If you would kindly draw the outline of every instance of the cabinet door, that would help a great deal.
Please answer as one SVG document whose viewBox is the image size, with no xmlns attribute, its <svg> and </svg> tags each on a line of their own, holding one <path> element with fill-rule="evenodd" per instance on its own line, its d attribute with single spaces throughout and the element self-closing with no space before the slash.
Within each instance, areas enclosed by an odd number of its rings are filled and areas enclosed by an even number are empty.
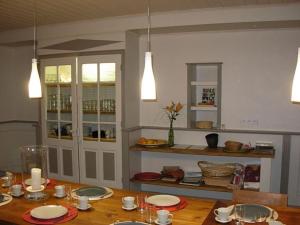
<svg viewBox="0 0 300 225">
<path fill-rule="evenodd" d="M 76 101 L 77 97 L 76 92 L 76 71 L 75 58 L 58 58 L 56 59 L 43 59 L 41 62 L 41 70 L 43 86 L 42 116 L 42 121 L 43 143 L 49 146 L 49 173 L 50 177 L 78 182 L 78 155 L 77 132 L 77 114 Z M 53 162 L 56 157 L 57 163 Z"/>
<path fill-rule="evenodd" d="M 121 164 L 121 149 L 121 63 L 121 55 L 104 55 L 102 56 L 84 56 L 78 58 L 78 70 L 79 74 L 78 79 L 78 100 L 79 124 L 80 136 L 79 149 L 81 157 L 81 181 L 88 183 L 93 183 L 97 182 L 98 185 L 107 185 L 115 187 L 122 187 L 121 180 L 122 175 Z M 97 152 L 97 175 L 92 178 L 87 176 L 87 173 L 90 168 L 86 161 L 88 149 Z M 107 165 L 107 162 L 113 163 L 113 167 Z M 118 160 L 120 165 L 116 166 Z M 109 172 L 107 170 L 114 170 Z"/>
</svg>

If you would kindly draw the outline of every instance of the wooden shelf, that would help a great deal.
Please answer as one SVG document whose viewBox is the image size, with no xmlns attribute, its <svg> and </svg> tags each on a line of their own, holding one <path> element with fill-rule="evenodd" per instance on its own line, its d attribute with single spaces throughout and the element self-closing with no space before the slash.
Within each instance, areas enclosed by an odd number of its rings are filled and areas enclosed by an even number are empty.
<svg viewBox="0 0 300 225">
<path fill-rule="evenodd" d="M 98 82 L 86 82 L 81 84 L 83 85 L 81 86 L 85 87 L 89 87 L 93 88 L 97 87 L 98 83 Z M 115 86 L 115 82 L 100 82 L 99 81 L 100 86 Z"/>
<path fill-rule="evenodd" d="M 176 147 L 176 145 L 172 147 L 171 148 L 167 146 L 157 147 L 148 148 L 137 145 L 129 147 L 131 151 L 157 152 L 166 153 L 171 154 L 173 153 L 178 154 L 199 155 L 215 156 L 232 157 L 239 157 L 260 158 L 274 158 L 275 153 L 275 149 L 267 150 L 250 150 L 249 152 L 233 153 L 225 152 L 223 147 L 222 149 L 222 147 L 214 149 L 211 149 L 204 146 L 188 146 L 185 148 Z"/>
<path fill-rule="evenodd" d="M 72 110 L 61 110 L 60 113 L 72 113 Z M 56 113 L 59 111 L 57 110 L 47 110 L 47 112 L 52 113 Z"/>
<path fill-rule="evenodd" d="M 103 142 L 116 142 L 116 139 L 114 138 L 100 138 L 100 141 Z M 88 141 L 98 141 L 98 138 L 88 137 L 83 137 L 83 140 Z"/>
<path fill-rule="evenodd" d="M 196 110 L 201 111 L 217 111 L 217 107 L 212 105 L 200 105 L 198 106 L 191 106 L 191 110 L 198 111 Z"/>
<path fill-rule="evenodd" d="M 160 180 L 152 181 L 143 181 L 132 179 L 131 178 L 131 182 L 135 183 L 152 185 L 161 186 L 174 187 L 179 188 L 183 188 L 192 189 L 209 191 L 224 192 L 232 192 L 232 189 L 226 188 L 227 187 L 215 186 L 205 185 L 197 186 L 187 185 L 175 183 L 169 182 L 165 182 Z"/>
<path fill-rule="evenodd" d="M 98 112 L 94 110 L 84 110 L 83 113 L 86 114 L 97 114 Z M 100 111 L 100 114 L 108 114 L 112 115 L 115 114 L 115 111 L 110 112 L 104 111 Z"/>
<path fill-rule="evenodd" d="M 191 81 L 191 85 L 196 86 L 204 86 L 213 87 L 217 86 L 217 82 L 212 82 L 214 81 L 210 82 L 205 82 L 195 81 Z"/>
<path fill-rule="evenodd" d="M 71 87 L 71 83 L 56 83 L 58 82 L 54 83 L 55 82 L 51 83 L 46 83 L 46 86 L 49 87 L 55 87 L 56 88 L 58 84 L 60 87 Z"/>
</svg>

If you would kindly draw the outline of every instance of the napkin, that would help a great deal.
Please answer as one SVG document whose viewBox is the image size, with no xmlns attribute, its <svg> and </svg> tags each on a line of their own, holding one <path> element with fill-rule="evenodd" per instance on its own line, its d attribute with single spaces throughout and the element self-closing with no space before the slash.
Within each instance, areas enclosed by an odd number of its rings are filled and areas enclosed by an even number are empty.
<svg viewBox="0 0 300 225">
<path fill-rule="evenodd" d="M 22 216 L 22 217 L 25 221 L 33 224 L 46 225 L 50 225 L 64 223 L 73 219 L 78 215 L 78 211 L 76 208 L 69 206 L 63 206 L 66 207 L 68 209 L 68 213 L 66 215 L 56 218 L 52 219 L 48 219 L 42 220 L 44 219 L 39 219 L 32 217 L 30 213 L 32 209 L 29 210 L 25 212 Z"/>
</svg>

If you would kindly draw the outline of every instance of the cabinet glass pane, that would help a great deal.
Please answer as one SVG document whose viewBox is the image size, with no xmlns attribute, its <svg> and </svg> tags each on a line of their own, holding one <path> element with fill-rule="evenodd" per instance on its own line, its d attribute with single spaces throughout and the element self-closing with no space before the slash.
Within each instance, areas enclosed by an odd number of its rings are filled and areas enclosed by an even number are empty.
<svg viewBox="0 0 300 225">
<path fill-rule="evenodd" d="M 114 122 L 116 121 L 115 112 L 116 107 L 115 96 L 115 86 L 101 86 L 99 91 L 100 93 L 100 122 Z"/>
<path fill-rule="evenodd" d="M 71 86 L 64 86 L 60 88 L 60 104 L 61 120 L 66 121 L 72 121 L 72 109 Z"/>
<path fill-rule="evenodd" d="M 98 126 L 99 125 L 95 124 L 84 123 L 83 126 L 83 138 L 84 140 L 93 141 L 97 141 L 98 139 Z"/>
<path fill-rule="evenodd" d="M 97 122 L 98 121 L 97 108 L 98 110 L 97 93 L 97 86 L 87 86 L 89 87 L 84 86 L 82 92 L 83 90 L 82 97 L 82 106 L 83 116 L 82 120 L 85 121 Z"/>
<path fill-rule="evenodd" d="M 46 66 L 45 69 L 45 82 L 48 83 L 56 83 L 58 81 L 57 76 L 57 67 L 55 66 Z"/>
<path fill-rule="evenodd" d="M 48 137 L 51 138 L 58 138 L 58 122 L 47 122 L 47 129 Z"/>
<path fill-rule="evenodd" d="M 115 63 L 100 63 L 100 82 L 115 82 L 115 70 L 116 72 L 115 67 Z"/>
<path fill-rule="evenodd" d="M 71 83 L 71 65 L 62 65 L 58 67 L 59 81 L 59 82 L 64 83 Z"/>
<path fill-rule="evenodd" d="M 100 124 L 100 137 L 101 137 L 100 141 L 103 142 L 115 142 L 116 140 L 116 128 L 115 124 Z"/>
<path fill-rule="evenodd" d="M 57 101 L 58 103 L 57 96 L 57 87 L 55 86 L 47 86 L 47 120 L 56 120 L 58 119 L 57 108 Z"/>
<path fill-rule="evenodd" d="M 93 82 L 97 82 L 97 64 L 82 64 L 82 82 L 88 82 L 86 83 Z"/>
<path fill-rule="evenodd" d="M 71 122 L 69 123 L 61 123 L 60 127 L 60 131 L 61 139 L 72 139 L 72 124 Z"/>
</svg>

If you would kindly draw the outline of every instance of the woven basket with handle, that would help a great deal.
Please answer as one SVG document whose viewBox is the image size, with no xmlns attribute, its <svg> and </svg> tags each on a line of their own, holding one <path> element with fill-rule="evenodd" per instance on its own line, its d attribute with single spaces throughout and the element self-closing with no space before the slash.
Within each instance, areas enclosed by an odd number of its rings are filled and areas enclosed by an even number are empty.
<svg viewBox="0 0 300 225">
<path fill-rule="evenodd" d="M 236 168 L 237 164 L 235 163 L 215 163 L 204 161 L 199 161 L 197 165 L 201 168 L 202 174 L 205 177 L 220 177 L 229 176 L 233 174 Z"/>
</svg>

